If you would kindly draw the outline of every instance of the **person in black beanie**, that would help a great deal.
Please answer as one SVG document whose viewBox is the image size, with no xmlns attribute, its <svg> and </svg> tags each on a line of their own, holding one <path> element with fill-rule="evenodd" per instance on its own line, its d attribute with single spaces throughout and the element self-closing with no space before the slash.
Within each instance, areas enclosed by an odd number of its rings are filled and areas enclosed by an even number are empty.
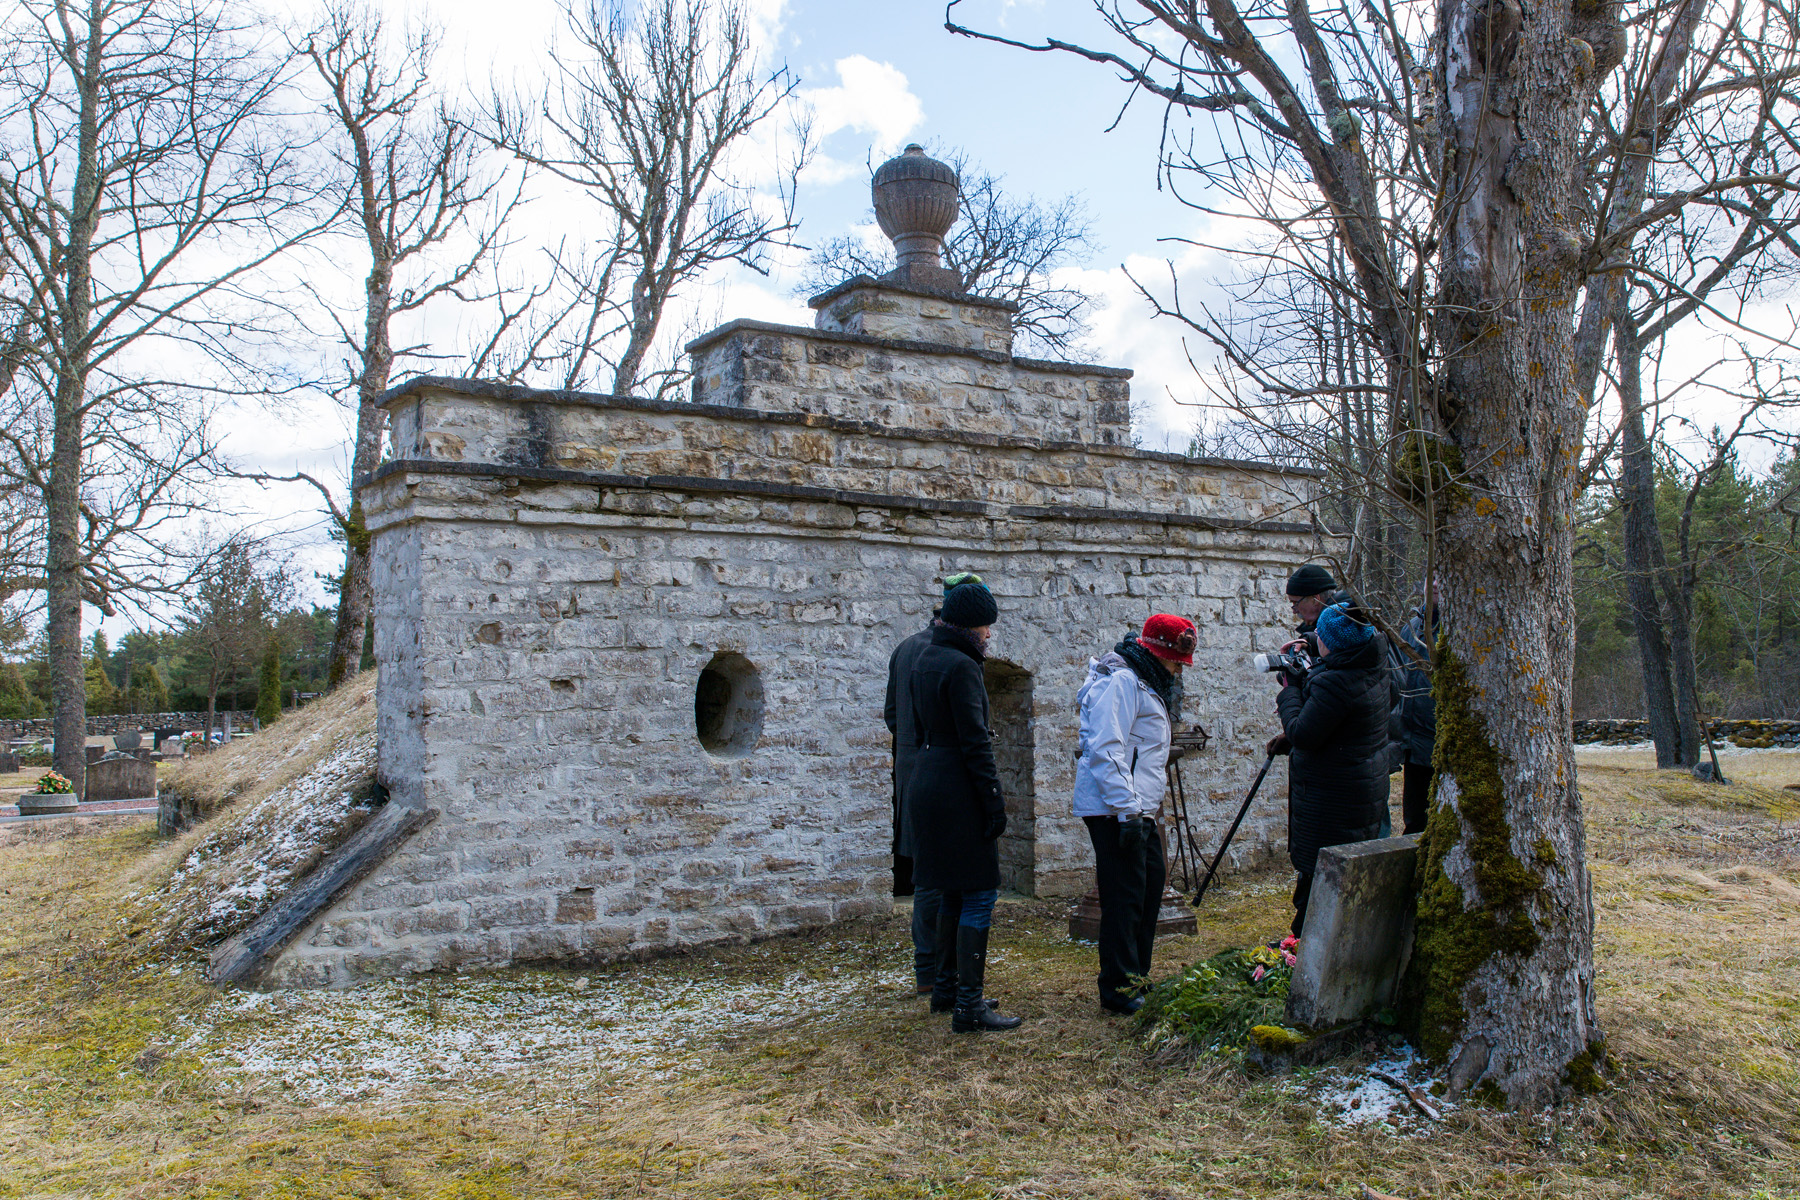
<svg viewBox="0 0 1800 1200">
<path fill-rule="evenodd" d="M 1020 1018 L 997 1016 L 984 996 L 986 953 L 1000 879 L 997 844 L 1008 823 L 989 728 L 989 708 L 982 666 L 992 625 L 998 617 L 997 603 L 985 585 L 965 582 L 947 592 L 939 618 L 933 622 L 929 644 L 918 654 L 905 686 L 918 745 L 901 803 L 904 840 L 913 850 L 915 886 L 942 891 L 936 940 L 939 960 L 931 1003 L 932 1012 L 953 1011 L 952 1031 L 962 1033 L 1009 1029 L 1021 1024 Z"/>
<path fill-rule="evenodd" d="M 1325 607 L 1341 598 L 1336 580 L 1325 568 L 1316 564 L 1304 564 L 1290 575 L 1285 588 L 1297 626 L 1297 632 L 1304 637 L 1312 633 L 1316 619 Z"/>
<path fill-rule="evenodd" d="M 1372 627 L 1353 616 L 1349 604 L 1341 602 L 1322 609 L 1315 624 L 1322 657 L 1301 680 L 1284 677 L 1277 705 L 1284 732 L 1269 743 L 1270 754 L 1291 754 L 1289 777 L 1289 853 L 1298 875 L 1293 897 L 1296 912 L 1291 927 L 1297 937 L 1302 932 L 1319 849 L 1329 846 L 1378 838 L 1388 810 L 1388 753 L 1391 684 L 1382 641 Z"/>
<path fill-rule="evenodd" d="M 942 898 L 938 889 L 917 887 L 913 879 L 912 848 L 903 834 L 900 804 L 918 745 L 918 733 L 913 727 L 909 681 L 917 656 L 931 643 L 931 624 L 903 640 L 890 657 L 883 720 L 894 739 L 892 769 L 894 896 L 914 896 L 911 936 L 913 941 L 916 994 L 925 995 L 932 991 L 937 967 L 936 930 Z M 982 583 L 980 575 L 965 571 L 951 574 L 944 579 L 943 595 L 964 582 Z M 932 622 L 941 616 L 941 607 L 932 608 Z"/>
</svg>

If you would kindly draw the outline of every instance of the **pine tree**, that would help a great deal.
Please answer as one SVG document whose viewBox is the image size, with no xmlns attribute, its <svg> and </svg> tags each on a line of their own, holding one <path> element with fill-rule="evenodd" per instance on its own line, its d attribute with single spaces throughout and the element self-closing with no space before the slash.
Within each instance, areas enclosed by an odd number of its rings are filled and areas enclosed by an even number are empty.
<svg viewBox="0 0 1800 1200">
<path fill-rule="evenodd" d="M 164 713 L 170 710 L 170 699 L 168 689 L 157 667 L 152 662 L 136 668 L 133 691 L 136 711 L 148 714 Z"/>
<path fill-rule="evenodd" d="M 45 712 L 45 705 L 32 694 L 18 665 L 14 663 L 0 663 L 0 719 L 30 719 L 41 718 Z"/>
<path fill-rule="evenodd" d="M 279 643 L 276 638 L 270 637 L 261 665 L 255 716 L 262 726 L 269 726 L 281 718 L 281 664 Z"/>
<path fill-rule="evenodd" d="M 117 711 L 120 698 L 105 669 L 101 651 L 98 649 L 88 658 L 85 671 L 86 711 L 92 714 L 109 714 Z"/>
</svg>

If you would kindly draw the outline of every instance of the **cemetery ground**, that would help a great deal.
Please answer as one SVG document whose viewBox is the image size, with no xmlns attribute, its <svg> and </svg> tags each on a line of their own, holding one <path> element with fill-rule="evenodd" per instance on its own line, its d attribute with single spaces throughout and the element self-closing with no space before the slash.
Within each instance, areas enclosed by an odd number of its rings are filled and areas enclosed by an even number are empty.
<svg viewBox="0 0 1800 1200">
<path fill-rule="evenodd" d="M 1599 1009 L 1614 1061 L 1608 1088 L 1548 1114 L 1510 1114 L 1467 1104 L 1432 1123 L 1401 1105 L 1382 1121 L 1342 1106 L 1368 1061 L 1283 1078 L 1249 1076 L 1234 1059 L 1148 1055 L 1127 1021 L 1102 1016 L 1092 997 L 1092 948 L 1067 942 L 1064 902 L 1002 903 L 988 988 L 1027 1023 L 1012 1034 L 956 1037 L 910 991 L 904 913 L 756 944 L 608 967 L 420 977 L 337 992 L 223 993 L 202 982 L 202 956 L 157 944 L 137 902 L 175 869 L 187 844 L 159 842 L 143 817 L 45 822 L 0 829 L 0 1197 L 742 1197 L 795 1195 L 912 1198 L 1360 1196 L 1364 1186 L 1403 1197 L 1792 1197 L 1800 1193 L 1800 792 L 1800 753 L 1761 751 L 1727 758 L 1736 785 L 1721 789 L 1651 769 L 1643 752 L 1582 753 L 1598 921 Z M 1197 936 L 1160 943 L 1158 974 L 1227 947 L 1257 944 L 1285 928 L 1289 875 L 1273 870 L 1229 878 L 1209 895 Z"/>
</svg>

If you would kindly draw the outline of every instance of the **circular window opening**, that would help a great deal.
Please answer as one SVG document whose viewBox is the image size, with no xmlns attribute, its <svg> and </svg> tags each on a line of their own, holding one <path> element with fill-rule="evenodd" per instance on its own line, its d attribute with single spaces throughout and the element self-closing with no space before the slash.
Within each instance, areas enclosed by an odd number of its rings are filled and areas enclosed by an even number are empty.
<svg viewBox="0 0 1800 1200">
<path fill-rule="evenodd" d="M 707 752 L 718 757 L 737 757 L 749 753 L 760 737 L 763 717 L 763 692 L 758 671 L 748 659 L 734 652 L 720 652 L 702 669 L 695 690 L 695 724 L 698 740 Z"/>
</svg>

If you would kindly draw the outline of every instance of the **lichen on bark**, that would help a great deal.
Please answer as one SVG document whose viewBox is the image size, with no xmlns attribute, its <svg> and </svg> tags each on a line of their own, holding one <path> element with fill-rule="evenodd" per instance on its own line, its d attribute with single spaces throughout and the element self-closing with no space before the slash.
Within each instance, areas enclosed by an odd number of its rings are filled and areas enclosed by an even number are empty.
<svg viewBox="0 0 1800 1200">
<path fill-rule="evenodd" d="M 1538 936 L 1528 905 L 1543 888 L 1540 878 L 1512 851 L 1512 829 L 1506 815 L 1500 759 L 1481 716 L 1474 709 L 1465 669 L 1444 640 L 1440 640 L 1433 684 L 1438 723 L 1428 821 L 1418 855 L 1418 932 L 1403 991 L 1402 1014 L 1429 1058 L 1444 1061 L 1455 1047 L 1466 1021 L 1464 990 L 1478 969 L 1497 954 L 1525 958 L 1537 950 Z M 1460 843 L 1466 847 L 1475 894 L 1469 897 L 1446 870 L 1445 860 Z M 1454 788 L 1452 803 L 1439 804 L 1441 787 Z"/>
</svg>

